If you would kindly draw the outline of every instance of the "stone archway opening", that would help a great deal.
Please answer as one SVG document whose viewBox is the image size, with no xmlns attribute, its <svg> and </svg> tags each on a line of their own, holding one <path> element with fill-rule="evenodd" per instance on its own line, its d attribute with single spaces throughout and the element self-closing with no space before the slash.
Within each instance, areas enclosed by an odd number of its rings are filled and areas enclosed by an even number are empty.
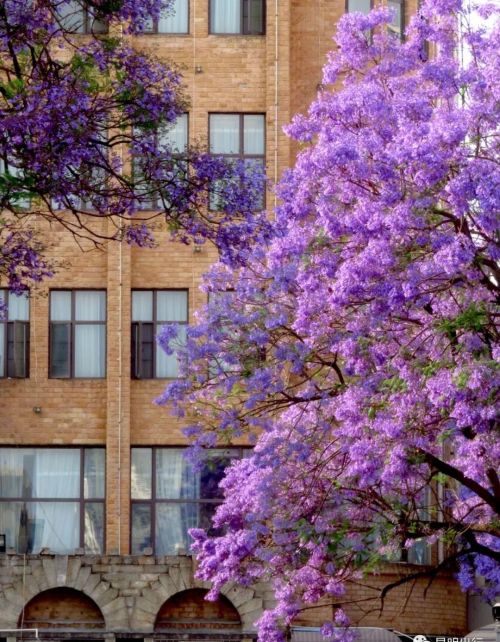
<svg viewBox="0 0 500 642">
<path fill-rule="evenodd" d="M 208 590 L 195 588 L 183 591 L 174 595 L 163 604 L 158 613 L 155 624 L 155 632 L 171 629 L 198 630 L 215 629 L 221 631 L 241 631 L 241 619 L 237 610 L 225 596 L 221 595 L 217 601 L 210 601 L 204 600 Z"/>
<path fill-rule="evenodd" d="M 70 588 L 63 587 L 46 590 L 33 597 L 26 605 L 19 618 L 18 626 L 24 628 L 71 630 L 101 630 L 105 628 L 104 618 L 97 604 L 90 598 L 80 591 Z"/>
</svg>

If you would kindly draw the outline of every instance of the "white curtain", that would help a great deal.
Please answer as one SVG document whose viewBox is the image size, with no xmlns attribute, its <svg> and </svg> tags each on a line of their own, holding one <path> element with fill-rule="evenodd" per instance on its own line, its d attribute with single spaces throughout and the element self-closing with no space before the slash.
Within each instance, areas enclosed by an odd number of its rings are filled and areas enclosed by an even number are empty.
<svg viewBox="0 0 500 642">
<path fill-rule="evenodd" d="M 33 497 L 42 498 L 78 498 L 80 494 L 80 449 L 40 449 L 36 451 L 35 458 Z"/>
<path fill-rule="evenodd" d="M 51 321 L 71 321 L 71 291 L 52 291 L 50 294 L 50 317 Z"/>
<path fill-rule="evenodd" d="M 240 151 L 240 140 L 239 131 L 240 117 L 236 114 L 212 114 L 210 117 L 210 152 L 216 154 L 238 154 Z"/>
<path fill-rule="evenodd" d="M 157 463 L 156 498 L 161 499 L 194 500 L 199 499 L 200 481 L 199 474 L 184 457 L 185 449 L 164 449 L 156 451 Z M 176 554 L 180 547 L 188 551 L 189 543 L 188 529 L 197 526 L 199 522 L 199 503 L 178 502 L 180 503 L 156 503 L 156 554 Z"/>
<path fill-rule="evenodd" d="M 150 289 L 149 291 L 132 291 L 132 321 L 137 322 L 141 321 L 146 322 L 151 322 L 153 319 L 153 293 Z"/>
<path fill-rule="evenodd" d="M 264 155 L 265 144 L 264 141 L 264 117 L 261 115 L 244 115 L 244 154 Z"/>
<path fill-rule="evenodd" d="M 173 291 L 157 291 L 157 322 L 187 322 L 187 292 L 183 290 Z"/>
<path fill-rule="evenodd" d="M 26 497 L 26 501 L 0 502 L 0 532 L 6 532 L 8 547 L 14 547 L 21 552 L 36 552 L 45 547 L 56 553 L 69 553 L 79 546 L 79 502 L 28 501 L 28 498 L 50 499 L 79 498 L 80 462 L 80 449 L 64 449 L 2 448 L 0 452 L 0 498 Z"/>
<path fill-rule="evenodd" d="M 174 123 L 164 127 L 160 133 L 160 142 L 168 146 L 173 152 L 182 152 L 186 149 L 188 142 L 188 114 L 186 113 L 179 116 Z"/>
<path fill-rule="evenodd" d="M 93 499 L 104 498 L 105 494 L 105 450 L 102 448 L 86 448 L 84 452 L 84 499 Z"/>
<path fill-rule="evenodd" d="M 348 0 L 348 12 L 353 13 L 351 12 L 356 12 L 367 13 L 371 10 L 371 0 Z"/>
<path fill-rule="evenodd" d="M 73 552 L 79 545 L 80 518 L 79 511 L 79 502 L 38 502 L 26 504 L 29 508 L 28 521 L 28 536 L 32 543 L 32 551 L 36 552 L 45 547 L 58 554 L 65 554 Z"/>
<path fill-rule="evenodd" d="M 178 377 L 179 371 L 179 366 L 177 357 L 175 353 L 168 356 L 158 345 L 156 352 L 156 376 L 160 378 L 174 378 Z M 180 347 L 185 344 L 186 338 L 186 326 L 179 326 L 176 340 L 172 347 L 174 348 Z"/>
<path fill-rule="evenodd" d="M 105 325 L 81 324 L 75 325 L 75 360 L 74 371 L 75 377 L 83 377 L 87 378 L 96 377 L 104 377 L 105 369 L 105 354 L 106 350 L 105 341 Z"/>
<path fill-rule="evenodd" d="M 241 0 L 211 0 L 211 33 L 241 33 Z"/>
<path fill-rule="evenodd" d="M 27 294 L 18 295 L 11 293 L 8 300 L 8 321 L 14 321 L 18 320 L 21 321 L 29 321 L 29 300 Z"/>
<path fill-rule="evenodd" d="M 131 495 L 132 499 L 151 499 L 151 489 L 152 485 L 151 481 L 152 467 L 152 452 L 150 448 L 133 448 L 131 454 Z"/>
<path fill-rule="evenodd" d="M 105 321 L 106 317 L 106 293 L 103 291 L 75 291 L 75 321 Z"/>
<path fill-rule="evenodd" d="M 174 0 L 172 8 L 168 11 L 163 12 L 160 16 L 158 24 L 158 33 L 188 33 L 189 29 L 188 20 L 188 0 Z"/>
<path fill-rule="evenodd" d="M 86 552 L 97 553 L 102 552 L 103 537 L 104 529 L 104 511 L 102 503 L 85 503 L 85 513 L 84 517 L 85 523 L 85 531 L 84 546 Z"/>
</svg>

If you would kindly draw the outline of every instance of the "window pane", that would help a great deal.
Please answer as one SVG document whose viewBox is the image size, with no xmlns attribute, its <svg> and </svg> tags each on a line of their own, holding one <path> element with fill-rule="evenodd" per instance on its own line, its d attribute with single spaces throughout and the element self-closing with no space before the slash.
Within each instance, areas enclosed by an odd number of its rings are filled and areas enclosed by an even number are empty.
<svg viewBox="0 0 500 642">
<path fill-rule="evenodd" d="M 61 28 L 72 33 L 84 33 L 84 12 L 79 2 L 75 0 L 65 0 L 64 2 L 60 2 L 57 6 L 57 14 L 59 15 Z"/>
<path fill-rule="evenodd" d="M 199 508 L 199 522 L 197 527 L 201 528 L 207 531 L 210 536 L 219 536 L 223 534 L 223 528 L 213 528 L 212 521 L 218 505 L 218 503 L 200 503 Z"/>
<path fill-rule="evenodd" d="M 154 369 L 153 371 L 155 337 L 154 336 L 154 327 L 153 323 L 132 323 L 132 377 L 147 379 L 154 377 Z"/>
<path fill-rule="evenodd" d="M 189 29 L 188 24 L 188 0 L 174 0 L 173 6 L 168 12 L 164 11 L 160 16 L 158 24 L 158 33 L 187 33 Z"/>
<path fill-rule="evenodd" d="M 153 293 L 150 289 L 149 291 L 132 291 L 132 321 L 153 321 Z"/>
<path fill-rule="evenodd" d="M 182 551 L 188 552 L 191 539 L 188 534 L 188 529 L 197 527 L 199 520 L 199 516 L 200 504 L 156 504 L 156 522 L 155 551 L 157 555 L 174 555 L 178 554 Z"/>
<path fill-rule="evenodd" d="M 85 503 L 84 518 L 85 522 L 84 543 L 85 551 L 92 553 L 100 553 L 103 551 L 104 531 L 104 507 L 103 503 Z"/>
<path fill-rule="evenodd" d="M 79 502 L 39 502 L 35 503 L 26 503 L 28 510 L 27 534 L 28 540 L 32 542 L 32 552 L 38 552 L 43 548 L 48 548 L 55 553 L 62 554 L 72 553 L 79 545 L 80 519 Z M 23 528 L 21 518 L 21 529 Z"/>
<path fill-rule="evenodd" d="M 33 453 L 32 449 L 2 448 L 0 450 L 0 497 L 4 498 L 15 497 L 23 497 L 23 454 L 27 452 Z"/>
<path fill-rule="evenodd" d="M 85 325 L 75 325 L 75 354 L 74 377 L 104 377 L 105 371 L 105 325 Z"/>
<path fill-rule="evenodd" d="M 408 563 L 422 565 L 430 563 L 430 550 L 425 540 L 417 540 L 413 547 L 408 550 Z"/>
<path fill-rule="evenodd" d="M 241 33 L 241 0 L 211 0 L 211 33 Z"/>
<path fill-rule="evenodd" d="M 223 479 L 225 470 L 229 465 L 231 461 L 230 453 L 227 451 L 212 451 L 204 463 L 200 475 L 200 498 L 205 499 L 220 499 L 224 496 L 219 488 L 219 482 Z"/>
<path fill-rule="evenodd" d="M 79 502 L 0 502 L 0 532 L 6 532 L 6 545 L 14 548 L 20 553 L 38 552 L 43 548 L 48 548 L 53 552 L 59 554 L 70 554 L 79 546 Z"/>
<path fill-rule="evenodd" d="M 84 452 L 84 498 L 104 498 L 105 494 L 105 450 L 102 448 L 86 448 Z"/>
<path fill-rule="evenodd" d="M 70 323 L 60 324 L 51 324 L 50 341 L 50 376 L 55 378 L 60 377 L 70 377 Z"/>
<path fill-rule="evenodd" d="M 259 34 L 264 32 L 264 9 L 263 0 L 248 0 L 247 5 L 248 9 L 248 24 L 247 29 L 248 33 Z"/>
<path fill-rule="evenodd" d="M 157 291 L 157 308 L 156 313 L 158 322 L 187 322 L 187 313 L 188 295 L 187 291 Z"/>
<path fill-rule="evenodd" d="M 152 546 L 151 529 L 151 510 L 149 504 L 132 504 L 131 519 L 132 525 L 131 550 L 132 554 L 137 554 Z"/>
<path fill-rule="evenodd" d="M 8 300 L 8 321 L 14 321 L 18 320 L 21 321 L 29 321 L 29 299 L 27 294 L 18 295 L 10 293 Z"/>
<path fill-rule="evenodd" d="M 106 293 L 103 291 L 75 291 L 75 321 L 106 321 Z"/>
<path fill-rule="evenodd" d="M 264 119 L 263 115 L 244 115 L 244 154 L 264 155 L 265 146 L 264 135 Z"/>
<path fill-rule="evenodd" d="M 29 324 L 21 321 L 7 323 L 7 377 L 15 377 L 24 378 L 28 376 L 29 350 Z"/>
<path fill-rule="evenodd" d="M 50 317 L 51 321 L 70 321 L 72 317 L 71 312 L 71 291 L 52 291 L 50 295 Z"/>
<path fill-rule="evenodd" d="M 132 448 L 131 453 L 131 495 L 132 499 L 150 499 L 152 486 L 152 448 Z"/>
<path fill-rule="evenodd" d="M 33 471 L 33 497 L 42 498 L 78 498 L 80 494 L 80 449 L 56 448 L 58 449 L 35 449 L 35 455 Z M 25 465 L 25 477 L 30 465 Z M 29 454 L 26 459 L 32 458 Z"/>
<path fill-rule="evenodd" d="M 239 128 L 240 118 L 238 114 L 212 114 L 210 117 L 210 152 L 216 154 L 239 154 L 240 148 Z"/>
<path fill-rule="evenodd" d="M 348 12 L 357 12 L 368 13 L 371 9 L 371 0 L 348 0 Z"/>
<path fill-rule="evenodd" d="M 388 0 L 388 7 L 394 11 L 394 16 L 392 20 L 388 25 L 389 34 L 390 33 L 401 39 L 403 34 L 402 26 L 402 3 L 397 0 Z"/>
<path fill-rule="evenodd" d="M 181 448 L 156 449 L 156 497 L 160 499 L 199 499 L 199 473 L 196 472 L 191 464 L 184 457 L 185 449 Z"/>
<path fill-rule="evenodd" d="M 251 172 L 252 170 L 259 171 L 259 175 L 264 176 L 265 168 L 264 159 L 248 158 L 244 160 L 246 168 Z M 262 180 L 262 188 L 256 199 L 254 203 L 254 210 L 264 209 L 265 183 L 264 177 Z"/>
<path fill-rule="evenodd" d="M 156 377 L 161 378 L 176 378 L 179 374 L 179 366 L 178 359 L 176 354 L 168 355 L 164 352 L 160 346 L 158 346 L 156 352 Z M 185 345 L 186 337 L 186 327 L 181 325 L 178 329 L 178 334 L 176 340 L 172 343 L 173 349 L 180 348 Z"/>
<path fill-rule="evenodd" d="M 163 128 L 160 133 L 160 142 L 170 147 L 175 152 L 181 152 L 186 149 L 188 142 L 188 114 L 181 114 L 175 122 Z"/>
</svg>

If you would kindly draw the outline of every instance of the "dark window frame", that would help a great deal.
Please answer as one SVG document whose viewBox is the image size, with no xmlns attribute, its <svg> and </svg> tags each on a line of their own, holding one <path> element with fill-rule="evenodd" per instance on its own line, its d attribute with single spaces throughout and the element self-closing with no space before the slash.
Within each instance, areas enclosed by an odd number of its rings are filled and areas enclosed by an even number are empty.
<svg viewBox="0 0 500 642">
<path fill-rule="evenodd" d="M 108 312 L 107 308 L 108 302 L 107 293 L 107 289 L 99 288 L 55 288 L 50 290 L 49 295 L 49 339 L 48 362 L 49 362 L 48 375 L 48 379 L 59 379 L 68 380 L 72 379 L 83 380 L 96 380 L 106 379 L 107 375 L 107 332 Z M 102 376 L 96 377 L 79 377 L 75 376 L 75 329 L 76 325 L 103 325 L 105 328 L 104 339 L 105 337 L 104 354 L 104 371 Z M 106 298 L 105 313 L 105 317 L 104 321 L 77 321 L 75 318 L 76 299 L 75 292 L 104 292 Z M 69 325 L 69 374 L 66 376 L 58 376 L 52 375 L 52 347 L 53 325 Z M 59 321 L 52 321 L 50 312 L 52 295 L 53 292 L 71 292 L 71 320 Z"/>
<path fill-rule="evenodd" d="M 150 534 L 151 546 L 154 555 L 156 548 L 156 504 L 192 504 L 197 505 L 201 504 L 220 505 L 223 501 L 223 497 L 219 498 L 195 499 L 178 499 L 156 498 L 156 452 L 159 450 L 187 449 L 187 446 L 162 446 L 132 445 L 130 452 L 130 466 L 132 466 L 132 450 L 137 449 L 149 450 L 151 453 L 151 495 L 149 499 L 134 499 L 130 494 L 130 534 L 129 549 L 132 555 L 140 555 L 144 553 L 140 552 L 133 552 L 133 527 L 132 518 L 134 505 L 144 505 L 149 506 L 150 524 Z M 223 448 L 225 447 L 209 449 L 215 451 L 230 451 L 236 454 L 229 459 L 241 459 L 249 448 L 234 446 Z M 188 550 L 185 554 L 189 554 Z"/>
<path fill-rule="evenodd" d="M 54 445 L 50 446 L 28 445 L 11 445 L 3 444 L 0 449 L 18 449 L 29 448 L 41 450 L 68 449 L 80 450 L 80 468 L 79 491 L 79 497 L 62 498 L 36 497 L 31 498 L 21 497 L 0 497 L 0 504 L 17 502 L 28 503 L 79 503 L 79 548 L 85 549 L 85 510 L 86 504 L 92 504 L 99 503 L 103 505 L 103 526 L 102 555 L 106 550 L 106 498 L 107 494 L 106 489 L 106 455 L 104 458 L 104 491 L 103 498 L 85 497 L 85 490 L 84 486 L 85 480 L 85 450 L 101 449 L 106 454 L 106 447 L 99 445 L 84 445 L 80 446 L 70 445 Z"/>
<path fill-rule="evenodd" d="M 131 378 L 135 380 L 151 380 L 155 379 L 174 380 L 179 377 L 159 377 L 156 373 L 156 360 L 157 350 L 160 349 L 156 341 L 156 337 L 159 327 L 167 325 L 189 325 L 189 317 L 190 311 L 189 300 L 190 288 L 133 288 L 131 296 L 132 299 L 134 292 L 153 292 L 152 304 L 153 308 L 152 313 L 152 321 L 131 321 Z M 157 319 L 157 292 L 186 292 L 186 321 L 162 321 Z M 137 341 L 136 335 L 141 339 L 141 330 L 143 325 L 153 325 L 153 331 L 152 377 L 138 375 L 138 362 L 137 355 L 140 348 L 140 341 Z"/>
<path fill-rule="evenodd" d="M 4 366 L 0 373 L 0 378 L 17 378 L 22 379 L 29 378 L 30 364 L 30 323 L 31 309 L 29 295 L 28 298 L 28 321 L 23 321 L 19 320 L 11 321 L 8 320 L 9 299 L 10 293 L 8 289 L 0 288 L 3 293 L 3 299 L 7 316 L 4 320 L 0 318 L 0 323 L 4 328 L 3 351 L 4 349 Z M 16 332 L 17 328 L 23 328 L 24 338 L 23 346 L 24 346 L 22 365 L 17 364 L 16 359 L 16 351 L 14 348 L 16 341 Z M 12 350 L 13 356 L 12 360 L 9 360 L 9 348 L 12 342 L 13 346 Z M 9 370 L 9 362 L 13 361 L 13 370 Z"/>
<path fill-rule="evenodd" d="M 190 0 L 186 0 L 187 4 L 187 30 L 180 32 L 170 32 L 158 31 L 158 19 L 153 19 L 153 25 L 151 29 L 144 29 L 141 34 L 142 35 L 151 36 L 149 35 L 170 36 L 185 36 L 190 35 L 191 13 L 191 7 Z"/>
<path fill-rule="evenodd" d="M 209 25 L 209 35 L 224 36 L 266 36 L 267 3 L 266 0 L 261 0 L 262 12 L 262 29 L 258 31 L 250 31 L 248 27 L 249 15 L 248 8 L 249 0 L 239 0 L 240 4 L 240 23 L 241 27 L 240 31 L 234 32 L 217 32 L 212 30 L 212 8 L 213 4 L 212 0 L 209 0 L 209 13 L 208 17 Z"/>
<path fill-rule="evenodd" d="M 214 156 L 223 158 L 241 160 L 251 159 L 262 160 L 264 173 L 266 170 L 266 145 L 267 133 L 266 114 L 262 112 L 225 112 L 217 111 L 208 113 L 208 131 L 209 153 Z M 221 115 L 234 116 L 239 116 L 239 152 L 235 154 L 212 152 L 211 147 L 211 117 Z M 263 120 L 263 130 L 264 154 L 244 154 L 244 120 L 245 116 L 261 116 Z M 262 210 L 266 209 L 266 184 L 264 181 L 262 195 Z M 217 208 L 213 208 L 209 202 L 209 211 L 217 211 Z"/>
</svg>

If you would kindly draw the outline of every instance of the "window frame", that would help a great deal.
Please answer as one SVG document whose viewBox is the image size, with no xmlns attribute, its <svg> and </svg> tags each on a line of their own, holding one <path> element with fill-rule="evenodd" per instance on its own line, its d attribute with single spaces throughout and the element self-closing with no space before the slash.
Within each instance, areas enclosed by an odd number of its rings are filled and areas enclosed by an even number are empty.
<svg viewBox="0 0 500 642">
<path fill-rule="evenodd" d="M 251 159 L 262 160 L 262 167 L 265 174 L 266 168 L 266 146 L 267 134 L 266 113 L 262 112 L 229 112 L 216 111 L 208 113 L 208 137 L 209 153 L 215 157 L 230 159 L 242 160 Z M 212 152 L 211 145 L 212 126 L 211 121 L 212 116 L 239 116 L 239 152 L 235 154 Z M 264 154 L 244 154 L 244 138 L 245 134 L 244 127 L 244 122 L 245 116 L 261 116 L 263 121 L 263 140 Z M 257 209 L 266 209 L 266 184 L 264 180 L 262 192 L 262 207 Z M 218 211 L 218 208 L 214 208 L 209 201 L 209 211 Z"/>
<path fill-rule="evenodd" d="M 234 32 L 217 32 L 212 30 L 212 14 L 213 0 L 209 0 L 208 13 L 208 19 L 209 27 L 208 31 L 209 35 L 222 36 L 266 36 L 267 8 L 267 4 L 266 0 L 261 0 L 262 12 L 262 31 L 248 31 L 248 10 L 247 13 L 247 18 L 245 22 L 245 5 L 248 6 L 249 0 L 239 0 L 240 4 L 240 23 L 241 27 L 240 31 Z"/>
<path fill-rule="evenodd" d="M 170 32 L 158 31 L 158 27 L 159 19 L 153 19 L 152 22 L 153 24 L 152 29 L 144 29 L 140 35 L 152 36 L 150 35 L 167 36 L 186 36 L 190 35 L 191 13 L 191 7 L 190 0 L 186 0 L 187 4 L 187 30 L 180 32 Z"/>
<path fill-rule="evenodd" d="M 103 288 L 55 288 L 50 290 L 49 295 L 49 331 L 48 354 L 48 378 L 59 380 L 99 380 L 107 378 L 107 353 L 108 339 L 107 341 L 108 304 L 107 289 Z M 75 376 L 75 329 L 76 325 L 103 325 L 105 329 L 104 336 L 104 368 L 103 375 L 98 377 L 83 377 Z M 52 375 L 52 347 L 53 325 L 67 325 L 70 324 L 69 339 L 69 376 L 56 376 Z M 76 321 L 75 317 L 76 299 L 76 292 L 103 292 L 106 298 L 105 309 L 105 317 L 104 321 Z M 51 304 L 53 292 L 71 292 L 71 320 L 61 321 L 52 321 L 51 316 Z"/>
<path fill-rule="evenodd" d="M 173 381 L 180 377 L 158 377 L 156 373 L 156 357 L 159 347 L 156 341 L 159 326 L 160 328 L 167 325 L 189 325 L 189 317 L 190 313 L 189 296 L 190 292 L 189 288 L 133 288 L 131 292 L 131 378 L 135 380 L 168 380 Z M 153 377 L 137 376 L 138 367 L 138 362 L 136 354 L 134 354 L 134 326 L 138 326 L 138 333 L 140 337 L 141 325 L 149 324 L 153 326 L 153 352 L 152 359 Z M 186 321 L 158 321 L 157 314 L 157 292 L 186 292 Z M 152 292 L 152 304 L 153 308 L 152 313 L 152 321 L 132 321 L 132 300 L 134 292 Z M 141 343 L 140 341 L 136 341 L 135 352 L 138 353 Z"/>
<path fill-rule="evenodd" d="M 30 503 L 78 503 L 79 529 L 79 542 L 78 547 L 85 550 L 85 510 L 86 504 L 91 504 L 100 503 L 103 507 L 103 530 L 102 549 L 101 553 L 93 553 L 89 551 L 89 554 L 104 554 L 106 550 L 106 500 L 107 494 L 106 481 L 106 447 L 103 445 L 53 445 L 49 446 L 31 445 L 13 445 L 1 444 L 0 449 L 25 449 L 48 450 L 70 449 L 79 450 L 80 471 L 79 480 L 79 497 L 64 498 L 34 497 L 30 498 L 22 497 L 0 497 L 0 504 L 9 503 L 21 503 L 25 504 Z M 104 468 L 103 472 L 104 486 L 103 497 L 99 498 L 91 497 L 85 498 L 85 450 L 98 449 L 104 451 Z"/>
<path fill-rule="evenodd" d="M 0 319 L 0 323 L 4 328 L 3 346 L 4 354 L 4 366 L 0 374 L 0 379 L 28 379 L 30 375 L 30 327 L 31 307 L 29 294 L 27 294 L 28 316 L 28 320 L 9 320 L 8 316 L 9 306 L 9 299 L 11 294 L 7 288 L 0 288 L 0 292 L 3 293 L 3 301 L 5 306 L 5 310 L 7 315 L 5 319 Z M 14 334 L 14 344 L 15 338 L 16 327 L 24 327 L 24 358 L 22 366 L 23 370 L 23 374 L 17 374 L 16 360 L 14 351 L 14 372 L 9 374 L 9 354 L 8 350 L 9 342 L 9 327 Z"/>
<path fill-rule="evenodd" d="M 151 548 L 154 554 L 156 554 L 156 528 L 157 524 L 156 511 L 157 504 L 171 504 L 175 505 L 184 504 L 192 504 L 196 505 L 207 504 L 215 506 L 222 504 L 223 497 L 218 498 L 196 499 L 179 499 L 157 498 L 156 495 L 157 451 L 162 450 L 175 450 L 179 449 L 188 450 L 186 445 L 166 446 L 132 445 L 130 449 L 130 482 L 132 478 L 132 451 L 136 449 L 149 450 L 151 454 L 151 493 L 149 499 L 137 499 L 132 497 L 132 483 L 130 486 L 131 490 L 130 495 L 130 518 L 129 549 L 131 555 L 144 555 L 142 551 L 134 552 L 133 547 L 133 505 L 145 505 L 149 507 L 150 523 L 150 532 Z M 229 459 L 242 459 L 248 448 L 241 446 L 230 446 L 225 448 L 224 447 L 208 449 L 208 452 L 213 451 L 231 451 L 237 453 Z M 181 553 L 168 553 L 165 555 L 178 555 Z M 185 550 L 185 554 L 190 555 L 189 550 Z"/>
</svg>

